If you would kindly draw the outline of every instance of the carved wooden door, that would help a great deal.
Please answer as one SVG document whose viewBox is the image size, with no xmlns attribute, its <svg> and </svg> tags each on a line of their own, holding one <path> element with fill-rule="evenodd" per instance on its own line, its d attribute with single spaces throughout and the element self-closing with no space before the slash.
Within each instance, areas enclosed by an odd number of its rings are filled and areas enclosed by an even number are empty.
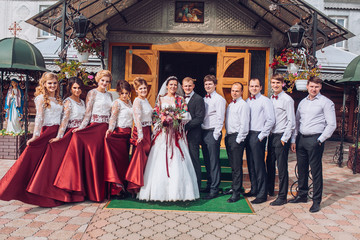
<svg viewBox="0 0 360 240">
<path fill-rule="evenodd" d="M 243 98 L 244 100 L 248 98 L 248 82 L 250 78 L 251 66 L 251 54 L 249 53 L 225 52 L 221 52 L 218 54 L 218 58 L 217 65 L 218 63 L 217 74 L 218 83 L 217 88 L 218 92 L 224 96 L 228 103 L 231 101 L 231 85 L 235 82 L 240 82 L 244 85 L 243 94 Z"/>
<path fill-rule="evenodd" d="M 158 85 L 157 77 L 158 75 L 158 62 L 157 51 L 150 50 L 130 49 L 126 51 L 125 80 L 132 84 L 133 84 L 133 80 L 137 77 L 141 77 L 145 79 L 149 85 L 148 92 L 148 99 L 151 105 L 154 107 Z M 137 93 L 133 93 L 131 98 L 135 98 L 136 94 Z"/>
</svg>

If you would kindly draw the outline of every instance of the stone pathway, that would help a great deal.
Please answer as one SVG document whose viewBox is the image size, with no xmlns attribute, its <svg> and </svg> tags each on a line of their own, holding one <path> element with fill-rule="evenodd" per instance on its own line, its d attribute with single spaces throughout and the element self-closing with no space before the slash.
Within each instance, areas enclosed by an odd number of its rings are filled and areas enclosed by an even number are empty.
<svg viewBox="0 0 360 240">
<path fill-rule="evenodd" d="M 98 203 L 86 202 L 74 204 L 68 204 L 53 208 L 42 208 L 16 201 L 0 201 L 0 239 L 129 239 L 133 240 L 138 239 L 237 239 L 339 239 L 343 240 L 352 239 L 360 239 L 360 174 L 354 175 L 348 167 L 339 168 L 332 161 L 333 155 L 338 142 L 327 142 L 323 160 L 324 178 L 324 192 L 321 212 L 313 214 L 309 213 L 311 202 L 300 204 L 288 204 L 278 207 L 268 206 L 273 197 L 265 203 L 253 206 L 255 214 L 251 215 L 239 214 L 200 213 L 167 211 L 104 209 L 105 203 Z M 0 177 L 4 174 L 14 161 L 6 160 L 0 160 Z M 289 164 L 290 178 L 294 181 L 295 154 L 290 154 Z"/>
</svg>

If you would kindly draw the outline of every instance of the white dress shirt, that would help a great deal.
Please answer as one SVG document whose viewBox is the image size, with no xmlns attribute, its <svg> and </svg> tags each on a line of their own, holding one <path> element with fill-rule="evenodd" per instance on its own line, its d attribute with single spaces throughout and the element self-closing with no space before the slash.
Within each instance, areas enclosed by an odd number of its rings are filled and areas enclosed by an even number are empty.
<svg viewBox="0 0 360 240">
<path fill-rule="evenodd" d="M 321 134 L 318 139 L 321 143 L 322 142 L 331 137 L 336 128 L 336 121 L 335 106 L 333 102 L 328 98 L 319 93 L 314 99 L 310 100 L 309 96 L 303 99 L 299 104 L 296 114 L 296 128 L 294 133 L 292 137 L 292 142 L 295 143 L 295 140 L 298 133 L 299 132 L 304 135 Z"/>
<path fill-rule="evenodd" d="M 229 134 L 238 133 L 237 138 L 236 136 L 236 141 L 238 144 L 245 140 L 246 137 L 249 131 L 250 113 L 250 109 L 247 103 L 240 97 L 235 101 L 237 102 L 232 101 L 228 106 L 226 113 L 226 118 L 225 123 L 226 133 Z"/>
<path fill-rule="evenodd" d="M 225 99 L 215 91 L 210 94 L 210 97 L 204 97 L 205 107 L 205 117 L 201 127 L 206 130 L 209 129 L 214 129 L 213 136 L 215 140 L 219 140 L 218 139 L 221 134 L 222 129 L 225 117 L 226 103 Z"/>
<path fill-rule="evenodd" d="M 194 91 L 192 91 L 189 95 L 185 94 L 185 98 L 184 96 L 186 104 L 188 104 L 190 100 L 194 94 Z"/>
<path fill-rule="evenodd" d="M 255 97 L 255 99 L 250 100 L 250 98 L 247 99 L 247 103 L 249 104 L 250 110 L 250 131 L 260 131 L 258 138 L 261 141 L 270 134 L 270 131 L 273 127 L 275 123 L 275 119 L 274 108 L 269 98 L 268 98 L 264 96 L 260 93 L 258 93 Z"/>
<path fill-rule="evenodd" d="M 293 132 L 295 128 L 295 119 L 294 102 L 292 98 L 287 94 L 283 91 L 277 95 L 274 95 L 270 98 L 274 107 L 275 113 L 275 124 L 271 131 L 273 133 L 283 133 L 282 138 L 281 136 L 281 141 L 286 142 L 290 139 Z"/>
</svg>

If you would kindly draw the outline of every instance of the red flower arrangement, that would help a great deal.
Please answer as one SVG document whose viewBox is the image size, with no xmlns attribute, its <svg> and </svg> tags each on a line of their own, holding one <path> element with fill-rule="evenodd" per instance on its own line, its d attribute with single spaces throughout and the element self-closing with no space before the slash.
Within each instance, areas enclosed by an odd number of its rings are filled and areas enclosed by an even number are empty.
<svg viewBox="0 0 360 240">
<path fill-rule="evenodd" d="M 298 52 L 300 50 L 284 49 L 283 49 L 280 55 L 276 56 L 273 58 L 273 62 L 268 66 L 272 68 L 272 69 L 276 69 L 282 66 L 287 66 L 292 63 L 300 65 L 303 60 L 303 59 L 302 55 Z"/>
<path fill-rule="evenodd" d="M 95 54 L 100 57 L 104 57 L 104 54 L 102 45 L 102 41 L 98 39 L 92 40 L 86 39 L 88 38 L 81 39 L 75 38 L 73 44 L 75 49 L 80 53 L 87 52 Z"/>
</svg>

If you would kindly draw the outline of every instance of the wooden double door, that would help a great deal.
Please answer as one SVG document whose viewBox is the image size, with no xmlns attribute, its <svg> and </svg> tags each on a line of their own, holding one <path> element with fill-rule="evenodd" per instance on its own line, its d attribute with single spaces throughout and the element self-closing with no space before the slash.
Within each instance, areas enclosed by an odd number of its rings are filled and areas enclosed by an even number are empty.
<svg viewBox="0 0 360 240">
<path fill-rule="evenodd" d="M 163 82 L 163 79 L 159 79 L 160 71 L 165 66 L 160 66 L 160 59 L 161 53 L 185 53 L 208 54 L 215 55 L 215 69 L 209 69 L 209 73 L 213 72 L 216 76 L 218 81 L 217 88 L 217 92 L 225 97 L 228 102 L 230 102 L 231 98 L 230 92 L 231 86 L 234 82 L 241 82 L 244 86 L 243 97 L 245 100 L 248 96 L 248 83 L 250 76 L 251 54 L 246 52 L 226 52 L 224 47 L 213 47 L 194 42 L 180 42 L 170 45 L 152 45 L 150 49 L 128 49 L 126 52 L 125 79 L 131 84 L 136 77 L 142 77 L 149 83 L 149 91 L 148 98 L 151 105 L 153 106 L 159 89 L 161 86 L 159 83 Z M 202 84 L 202 79 L 198 79 L 197 84 Z"/>
</svg>

